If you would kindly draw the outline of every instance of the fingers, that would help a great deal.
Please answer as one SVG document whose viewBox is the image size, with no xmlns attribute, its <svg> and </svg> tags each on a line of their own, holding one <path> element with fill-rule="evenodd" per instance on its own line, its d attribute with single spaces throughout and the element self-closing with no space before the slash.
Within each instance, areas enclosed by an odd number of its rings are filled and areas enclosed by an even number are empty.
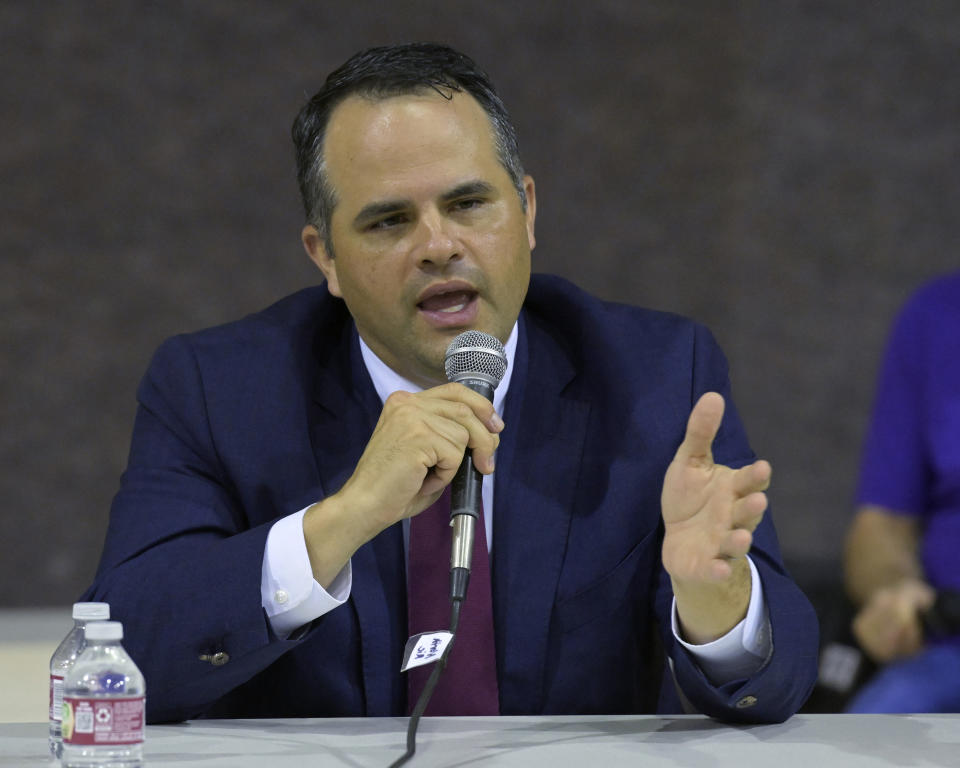
<svg viewBox="0 0 960 768">
<path fill-rule="evenodd" d="M 444 489 L 450 481 L 452 475 L 448 478 L 431 469 L 427 472 L 420 490 L 420 496 L 426 499 L 425 507 L 433 504 L 442 493 Z"/>
<path fill-rule="evenodd" d="M 736 470 L 717 465 L 714 470 L 723 476 L 710 489 L 712 495 L 704 499 L 701 511 L 711 520 L 712 524 L 731 529 L 743 528 L 752 532 L 759 524 L 770 502 L 765 491 L 769 486 L 770 476 L 769 465 L 765 462 L 761 463 L 767 466 L 758 469 L 753 465 Z"/>
<path fill-rule="evenodd" d="M 853 622 L 852 631 L 858 642 L 870 658 L 879 663 L 886 663 L 909 654 L 919 647 L 922 636 L 918 621 L 904 618 L 896 611 L 889 610 L 890 606 L 885 607 L 878 605 L 860 611 Z"/>
<path fill-rule="evenodd" d="M 737 496 L 742 497 L 760 491 L 766 491 L 769 487 L 772 475 L 772 469 L 768 461 L 759 460 L 754 463 L 736 470 L 733 479 L 733 491 Z"/>
<path fill-rule="evenodd" d="M 767 461 L 758 461 L 753 464 L 734 471 L 731 483 L 732 492 L 734 500 L 731 520 L 733 528 L 743 528 L 749 531 L 755 530 L 768 506 L 768 499 L 765 491 L 769 488 L 771 476 L 771 467 Z"/>
<path fill-rule="evenodd" d="M 749 551 L 752 544 L 752 532 L 743 528 L 736 528 L 730 532 L 721 546 L 719 553 L 722 559 L 730 560 L 737 559 L 746 555 Z"/>
<path fill-rule="evenodd" d="M 719 581 L 728 578 L 731 573 L 731 562 L 748 555 L 753 542 L 753 532 L 761 520 L 766 507 L 766 498 L 764 494 L 754 494 L 735 505 L 733 525 L 729 530 L 716 534 L 714 554 L 709 564 L 709 570 L 705 575 L 707 580 Z"/>
<path fill-rule="evenodd" d="M 447 441 L 449 446 L 438 454 L 435 466 L 441 475 L 449 474 L 448 480 L 460 465 L 464 451 L 471 448 L 475 466 L 481 473 L 488 474 L 494 471 L 494 454 L 499 444 L 499 433 L 505 426 L 487 399 L 459 384 L 451 384 L 414 395 L 407 393 L 395 393 L 388 398 L 392 408 L 408 408 L 415 412 L 413 418 L 420 418 L 438 437 Z"/>
<path fill-rule="evenodd" d="M 758 526 L 768 506 L 768 499 L 765 493 L 757 492 L 738 500 L 732 505 L 731 524 L 731 529 L 744 529 L 751 532 Z"/>
<path fill-rule="evenodd" d="M 753 543 L 753 533 L 762 519 L 768 504 L 766 493 L 758 491 L 736 500 L 725 500 L 716 497 L 703 508 L 702 513 L 689 520 L 684 525 L 668 527 L 664 540 L 663 555 L 664 566 L 674 578 L 690 582 L 721 582 L 731 577 L 734 563 L 749 553 Z"/>
<path fill-rule="evenodd" d="M 711 445 L 719 429 L 724 412 L 725 404 L 722 396 L 715 392 L 708 392 L 703 395 L 695 405 L 688 419 L 687 428 L 684 439 L 677 452 L 676 458 L 688 463 L 701 464 L 712 464 Z"/>
<path fill-rule="evenodd" d="M 362 458 L 362 468 L 371 467 L 369 480 L 388 493 L 390 485 L 396 487 L 399 497 L 408 497 L 412 489 L 420 499 L 436 494 L 451 481 L 462 461 L 465 450 L 471 450 L 475 465 L 480 472 L 487 474 L 494 470 L 494 454 L 499 444 L 499 433 L 504 425 L 488 400 L 460 385 L 447 385 L 419 393 L 395 392 L 388 397 L 373 435 Z"/>
<path fill-rule="evenodd" d="M 884 663 L 916 653 L 923 646 L 923 635 L 920 614 L 927 602 L 927 596 L 923 593 L 930 588 L 923 584 L 919 590 L 915 584 L 905 582 L 897 585 L 877 590 L 855 618 L 852 627 L 854 634 L 864 651 L 875 661 Z"/>
<path fill-rule="evenodd" d="M 419 393 L 395 392 L 387 398 L 375 428 L 353 472 L 341 488 L 331 497 L 336 499 L 338 509 L 349 510 L 354 539 L 362 543 L 397 521 L 417 514 L 434 502 L 453 478 L 467 450 L 471 450 L 475 466 L 480 472 L 488 474 L 494 470 L 493 456 L 499 444 L 499 433 L 505 426 L 487 399 L 459 384 L 449 384 Z"/>
<path fill-rule="evenodd" d="M 490 432 L 499 433 L 504 428 L 504 423 L 494 409 L 492 403 L 483 396 L 458 383 L 450 383 L 432 389 L 420 394 L 424 396 L 435 397 L 443 400 L 461 402 L 470 408 L 474 415 Z"/>
</svg>

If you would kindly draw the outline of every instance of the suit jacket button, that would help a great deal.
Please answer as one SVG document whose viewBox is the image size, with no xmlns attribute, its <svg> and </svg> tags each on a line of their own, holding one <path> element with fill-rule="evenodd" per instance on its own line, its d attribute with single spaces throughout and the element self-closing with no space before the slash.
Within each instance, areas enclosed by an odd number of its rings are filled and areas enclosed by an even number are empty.
<svg viewBox="0 0 960 768">
<path fill-rule="evenodd" d="M 228 662 L 230 658 L 228 653 L 220 651 L 211 655 L 205 654 L 200 655 L 199 659 L 202 661 L 209 661 L 214 666 L 223 666 Z"/>
<path fill-rule="evenodd" d="M 752 707 L 757 703 L 758 699 L 754 696 L 748 695 L 743 697 L 737 701 L 735 706 L 739 709 L 743 709 Z"/>
</svg>

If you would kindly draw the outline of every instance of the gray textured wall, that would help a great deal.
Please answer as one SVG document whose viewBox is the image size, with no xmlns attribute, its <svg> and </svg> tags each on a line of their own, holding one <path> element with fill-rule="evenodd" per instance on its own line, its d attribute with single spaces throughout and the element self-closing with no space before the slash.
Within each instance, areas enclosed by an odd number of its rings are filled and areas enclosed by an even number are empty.
<svg viewBox="0 0 960 768">
<path fill-rule="evenodd" d="M 68 604 L 92 577 L 132 423 L 135 387 L 156 344 L 170 334 L 233 319 L 318 278 L 297 241 L 301 223 L 288 130 L 295 112 L 331 68 L 362 46 L 418 39 L 444 40 L 464 49 L 489 70 L 518 122 L 526 165 L 539 183 L 537 270 L 562 273 L 607 298 L 679 311 L 711 325 L 731 359 L 735 393 L 757 451 L 775 463 L 774 511 L 788 561 L 804 582 L 835 578 L 877 362 L 891 317 L 910 291 L 926 278 L 957 266 L 960 7 L 956 2 L 747 0 L 539 2 L 316 2 L 5 2 L 0 5 L 0 180 L 0 307 L 0 604 Z"/>
</svg>

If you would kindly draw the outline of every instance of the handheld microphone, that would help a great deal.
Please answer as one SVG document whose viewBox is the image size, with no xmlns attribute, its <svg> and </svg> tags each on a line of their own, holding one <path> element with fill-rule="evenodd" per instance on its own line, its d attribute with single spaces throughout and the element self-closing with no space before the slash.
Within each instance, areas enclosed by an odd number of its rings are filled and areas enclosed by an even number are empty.
<svg viewBox="0 0 960 768">
<path fill-rule="evenodd" d="M 470 572 L 476 521 L 479 516 L 482 498 L 482 475 L 474 466 L 472 456 L 468 448 L 451 484 L 451 522 L 452 530 L 451 573 L 451 599 L 457 601 L 465 598 Z M 507 362 L 503 345 L 493 335 L 471 329 L 456 336 L 448 346 L 445 358 L 445 372 L 449 381 L 460 383 L 492 401 L 495 390 L 506 372 Z"/>
</svg>

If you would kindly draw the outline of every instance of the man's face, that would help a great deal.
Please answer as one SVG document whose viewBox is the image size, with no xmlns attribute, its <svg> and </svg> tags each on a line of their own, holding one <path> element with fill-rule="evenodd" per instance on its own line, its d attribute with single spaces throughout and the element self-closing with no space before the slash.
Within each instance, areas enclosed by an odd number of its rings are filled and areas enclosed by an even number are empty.
<svg viewBox="0 0 960 768">
<path fill-rule="evenodd" d="M 335 108 L 328 125 L 324 147 L 327 174 L 337 200 L 329 226 L 334 253 L 328 255 L 314 226 L 303 230 L 304 247 L 326 276 L 331 293 L 344 299 L 362 338 L 381 359 L 403 376 L 425 387 L 444 382 L 443 355 L 451 339 L 468 328 L 485 331 L 505 342 L 515 322 L 528 287 L 534 235 L 535 199 L 533 179 L 524 178 L 528 203 L 526 213 L 508 174 L 497 157 L 489 118 L 471 95 L 456 92 L 450 100 L 432 91 L 378 100 L 352 96 Z"/>
</svg>

